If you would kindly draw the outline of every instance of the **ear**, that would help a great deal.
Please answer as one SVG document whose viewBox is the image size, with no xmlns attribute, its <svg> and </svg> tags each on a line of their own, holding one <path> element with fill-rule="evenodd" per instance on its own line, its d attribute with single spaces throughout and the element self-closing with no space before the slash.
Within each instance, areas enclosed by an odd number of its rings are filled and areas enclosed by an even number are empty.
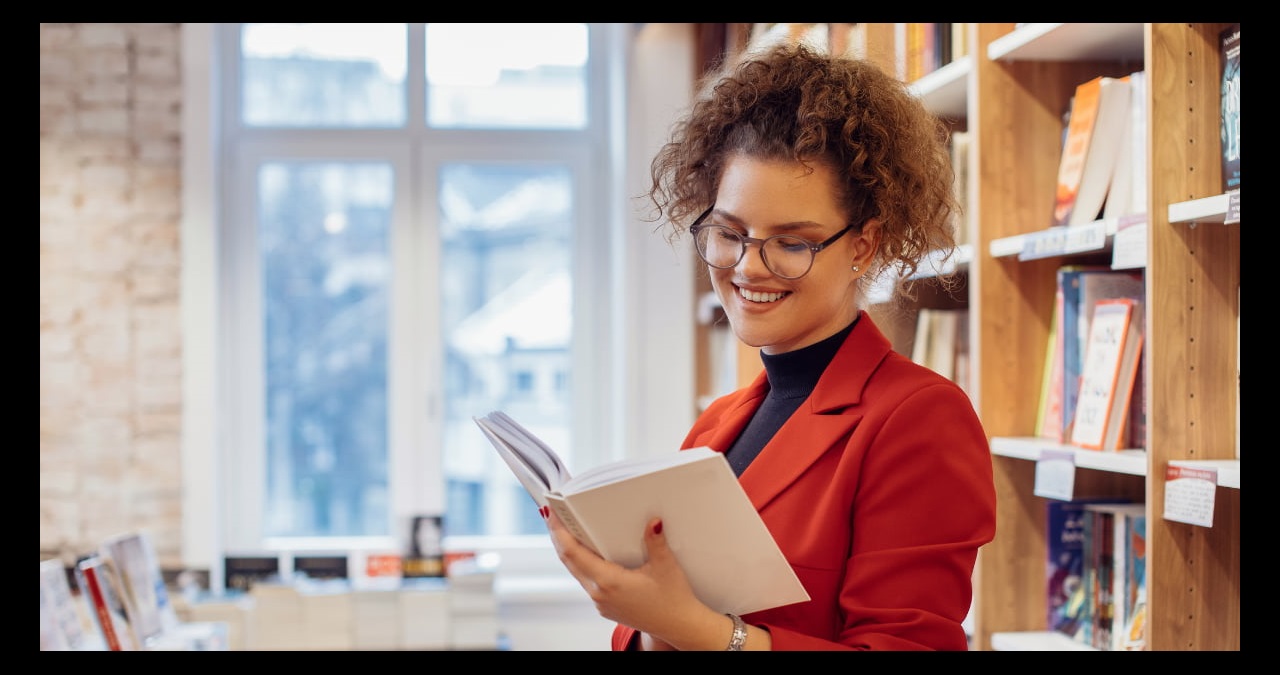
<svg viewBox="0 0 1280 675">
<path fill-rule="evenodd" d="M 852 243 L 853 251 L 853 256 L 850 262 L 850 266 L 855 266 L 864 271 L 870 269 L 878 251 L 881 235 L 881 221 L 877 218 L 871 218 L 863 226 L 860 233 L 855 236 Z"/>
</svg>

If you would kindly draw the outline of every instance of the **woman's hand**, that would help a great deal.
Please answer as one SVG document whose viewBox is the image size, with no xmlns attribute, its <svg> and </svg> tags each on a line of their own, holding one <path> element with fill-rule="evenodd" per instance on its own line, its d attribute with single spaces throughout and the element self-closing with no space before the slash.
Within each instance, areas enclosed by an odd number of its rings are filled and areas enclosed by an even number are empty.
<svg viewBox="0 0 1280 675">
<path fill-rule="evenodd" d="M 634 628 L 647 634 L 641 641 L 645 649 L 672 649 L 700 630 L 724 622 L 725 618 L 698 600 L 662 533 L 662 521 L 656 518 L 650 521 L 642 533 L 647 562 L 632 570 L 606 560 L 578 541 L 553 512 L 547 511 L 547 523 L 558 557 L 587 592 L 602 617 Z"/>
</svg>

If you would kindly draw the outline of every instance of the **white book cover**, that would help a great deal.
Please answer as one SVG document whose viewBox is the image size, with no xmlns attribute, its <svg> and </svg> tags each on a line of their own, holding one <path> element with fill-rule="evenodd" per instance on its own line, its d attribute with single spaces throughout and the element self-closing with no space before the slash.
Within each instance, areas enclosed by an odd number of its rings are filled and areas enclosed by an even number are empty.
<svg viewBox="0 0 1280 675">
<path fill-rule="evenodd" d="M 572 476 L 552 450 L 498 410 L 475 420 L 538 504 L 549 506 L 581 541 L 607 559 L 627 567 L 637 567 L 645 561 L 643 530 L 653 518 L 662 518 L 666 539 L 699 598 L 717 611 L 743 614 L 809 600 L 805 589 L 742 488 L 723 454 L 704 447 L 602 465 Z"/>
</svg>

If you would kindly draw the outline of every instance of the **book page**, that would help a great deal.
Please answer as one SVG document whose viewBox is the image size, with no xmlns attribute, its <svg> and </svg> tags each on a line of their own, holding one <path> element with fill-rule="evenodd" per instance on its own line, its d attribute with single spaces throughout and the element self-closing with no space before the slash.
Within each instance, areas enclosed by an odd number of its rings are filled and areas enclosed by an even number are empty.
<svg viewBox="0 0 1280 675">
<path fill-rule="evenodd" d="M 710 454 L 716 454 L 711 448 L 699 447 L 655 457 L 647 457 L 620 461 L 598 466 L 583 472 L 566 482 L 558 491 L 564 494 L 568 494 L 616 482 L 628 478 L 648 473 L 667 467 L 677 466 L 706 458 Z"/>
</svg>

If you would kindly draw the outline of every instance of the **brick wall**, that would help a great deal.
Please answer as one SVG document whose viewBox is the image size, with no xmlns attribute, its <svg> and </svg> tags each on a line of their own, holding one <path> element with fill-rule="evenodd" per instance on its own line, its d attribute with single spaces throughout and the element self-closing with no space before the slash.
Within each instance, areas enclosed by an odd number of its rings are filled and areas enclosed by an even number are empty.
<svg viewBox="0 0 1280 675">
<path fill-rule="evenodd" d="M 143 528 L 151 534 L 163 567 L 180 567 L 182 350 L 180 316 L 180 202 L 181 24 L 45 23 L 40 30 L 40 557 L 58 556 L 69 564 L 112 534 Z"/>
</svg>

